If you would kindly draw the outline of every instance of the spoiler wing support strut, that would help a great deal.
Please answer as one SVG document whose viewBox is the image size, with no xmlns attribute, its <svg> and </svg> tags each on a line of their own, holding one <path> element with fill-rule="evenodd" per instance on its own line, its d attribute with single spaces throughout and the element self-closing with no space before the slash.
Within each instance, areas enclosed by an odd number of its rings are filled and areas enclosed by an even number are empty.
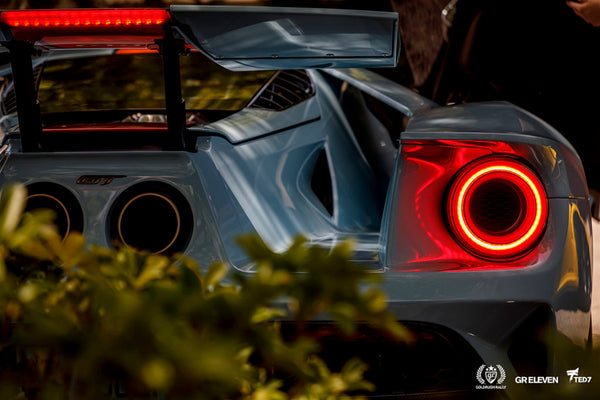
<svg viewBox="0 0 600 400">
<path fill-rule="evenodd" d="M 32 55 L 36 54 L 34 46 L 30 42 L 12 40 L 2 44 L 9 49 L 11 66 L 15 93 L 21 141 L 21 148 L 23 152 L 35 152 L 41 150 L 42 123 L 39 103 L 36 97 L 35 77 L 33 70 Z M 185 139 L 186 121 L 186 109 L 181 89 L 179 56 L 185 51 L 185 42 L 180 39 L 174 38 L 171 32 L 166 32 L 166 38 L 157 41 L 163 60 L 166 110 L 169 141 L 167 145 L 168 150 L 179 151 L 183 150 L 192 151 L 186 143 Z"/>
<path fill-rule="evenodd" d="M 164 73 L 165 97 L 168 130 L 170 141 L 169 150 L 189 150 L 186 145 L 185 139 L 186 119 L 186 110 L 185 101 L 182 96 L 180 73 L 180 65 L 179 56 L 185 52 L 185 41 L 175 38 L 169 27 L 165 27 L 165 38 L 157 41 L 162 56 Z"/>
<path fill-rule="evenodd" d="M 11 66 L 13 73 L 13 79 L 21 138 L 21 147 L 23 152 L 32 152 L 39 151 L 41 146 L 40 142 L 42 130 L 40 108 L 36 96 L 32 59 L 35 50 L 32 44 L 22 41 L 11 41 L 5 45 L 9 49 Z"/>
</svg>

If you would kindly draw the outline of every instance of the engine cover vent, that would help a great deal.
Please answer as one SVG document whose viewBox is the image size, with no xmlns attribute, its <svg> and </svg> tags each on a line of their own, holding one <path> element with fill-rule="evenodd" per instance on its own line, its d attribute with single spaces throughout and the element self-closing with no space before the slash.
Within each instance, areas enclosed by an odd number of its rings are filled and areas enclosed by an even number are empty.
<svg viewBox="0 0 600 400">
<path fill-rule="evenodd" d="M 275 111 L 280 111 L 297 104 L 311 97 L 314 93 L 314 88 L 311 80 L 306 71 L 300 70 L 283 70 L 277 72 L 250 103 L 249 108 L 261 109 Z"/>
</svg>

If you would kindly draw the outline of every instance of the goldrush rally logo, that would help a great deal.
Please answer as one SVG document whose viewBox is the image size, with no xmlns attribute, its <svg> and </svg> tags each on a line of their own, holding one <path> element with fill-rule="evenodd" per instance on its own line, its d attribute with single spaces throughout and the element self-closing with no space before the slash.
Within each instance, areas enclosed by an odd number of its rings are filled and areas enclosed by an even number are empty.
<svg viewBox="0 0 600 400">
<path fill-rule="evenodd" d="M 506 380 L 506 373 L 504 369 L 500 364 L 495 365 L 489 365 L 482 364 L 479 368 L 476 373 L 476 379 L 481 384 L 476 386 L 476 389 L 506 389 L 506 386 L 501 384 Z"/>
</svg>

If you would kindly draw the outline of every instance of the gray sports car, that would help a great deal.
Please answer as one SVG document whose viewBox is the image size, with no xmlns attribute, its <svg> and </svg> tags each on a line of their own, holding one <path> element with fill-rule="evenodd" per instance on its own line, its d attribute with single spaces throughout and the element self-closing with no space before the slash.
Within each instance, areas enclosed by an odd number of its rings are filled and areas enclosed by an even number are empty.
<svg viewBox="0 0 600 400">
<path fill-rule="evenodd" d="M 390 310 L 416 334 L 416 344 L 408 348 L 367 331 L 349 344 L 331 335 L 330 353 L 354 351 L 371 362 L 370 378 L 378 384 L 378 395 L 410 395 L 444 393 L 484 395 L 524 376 L 564 374 L 540 334 L 548 328 L 581 347 L 591 339 L 591 225 L 589 196 L 584 172 L 575 150 L 556 130 L 533 115 L 508 103 L 496 102 L 442 107 L 366 68 L 395 66 L 400 48 L 396 13 L 245 7 L 172 6 L 168 9 L 9 11 L 0 13 L 0 42 L 11 62 L 2 74 L 0 135 L 2 140 L 0 184 L 19 181 L 29 188 L 28 208 L 54 208 L 61 232 L 82 231 L 91 243 L 108 246 L 119 243 L 157 253 L 182 252 L 205 264 L 224 259 L 241 273 L 252 273 L 254 266 L 236 244 L 237 236 L 255 232 L 274 250 L 283 250 L 301 233 L 313 244 L 328 247 L 351 237 L 356 243 L 355 260 L 383 277 Z M 316 330 L 328 324 L 315 322 Z"/>
</svg>

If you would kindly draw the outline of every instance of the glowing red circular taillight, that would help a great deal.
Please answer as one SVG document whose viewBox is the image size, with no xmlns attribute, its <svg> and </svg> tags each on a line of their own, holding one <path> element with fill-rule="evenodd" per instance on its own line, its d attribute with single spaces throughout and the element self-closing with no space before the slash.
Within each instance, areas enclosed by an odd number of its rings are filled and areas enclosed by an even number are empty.
<svg viewBox="0 0 600 400">
<path fill-rule="evenodd" d="M 450 189 L 447 206 L 447 213 L 450 227 L 460 244 L 468 250 L 482 258 L 509 259 L 523 255 L 531 249 L 543 233 L 546 223 L 548 210 L 546 194 L 540 181 L 534 172 L 522 163 L 514 159 L 506 157 L 488 157 L 468 165 L 458 174 Z"/>
</svg>

